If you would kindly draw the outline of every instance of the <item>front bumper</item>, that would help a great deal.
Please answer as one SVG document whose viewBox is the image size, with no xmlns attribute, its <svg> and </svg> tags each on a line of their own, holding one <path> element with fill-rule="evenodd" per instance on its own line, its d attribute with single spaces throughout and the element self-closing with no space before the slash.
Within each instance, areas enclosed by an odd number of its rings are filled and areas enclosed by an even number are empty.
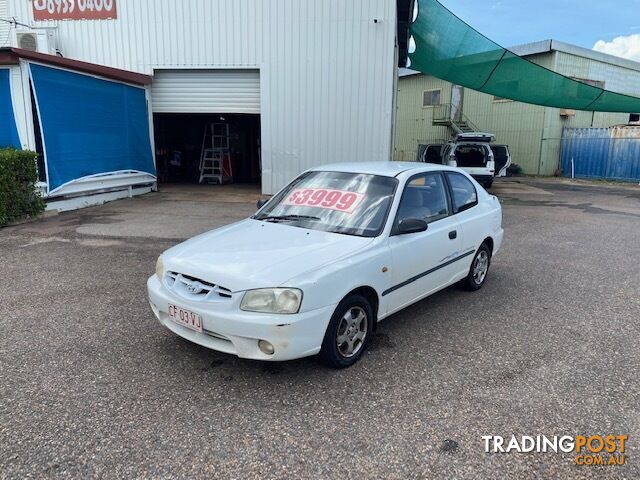
<svg viewBox="0 0 640 480">
<path fill-rule="evenodd" d="M 327 326 L 335 309 L 335 305 L 293 315 L 283 315 L 246 312 L 239 309 L 239 299 L 231 299 L 226 303 L 191 301 L 187 300 L 172 293 L 163 285 L 155 274 L 147 282 L 150 305 L 159 322 L 174 333 L 190 341 L 211 349 L 254 360 L 277 361 L 289 360 L 317 354 L 320 350 Z M 168 305 L 173 304 L 199 314 L 203 320 L 203 334 L 177 324 L 168 319 Z M 258 347 L 258 340 L 265 340 L 271 343 L 276 351 L 271 355 L 265 354 Z"/>
</svg>

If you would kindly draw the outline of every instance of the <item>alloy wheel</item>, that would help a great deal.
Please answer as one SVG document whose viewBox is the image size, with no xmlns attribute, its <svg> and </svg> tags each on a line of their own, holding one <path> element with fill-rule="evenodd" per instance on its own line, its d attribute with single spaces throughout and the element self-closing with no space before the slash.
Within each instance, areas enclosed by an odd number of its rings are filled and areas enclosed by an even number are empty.
<svg viewBox="0 0 640 480">
<path fill-rule="evenodd" d="M 340 320 L 336 333 L 336 339 L 337 349 L 340 355 L 345 358 L 349 358 L 354 356 L 362 349 L 368 330 L 368 319 L 365 310 L 357 306 L 348 309 Z"/>
<path fill-rule="evenodd" d="M 488 271 L 489 267 L 489 254 L 485 250 L 481 250 L 477 256 L 474 262 L 473 269 L 473 279 L 476 284 L 480 285 L 483 283 Z"/>
</svg>

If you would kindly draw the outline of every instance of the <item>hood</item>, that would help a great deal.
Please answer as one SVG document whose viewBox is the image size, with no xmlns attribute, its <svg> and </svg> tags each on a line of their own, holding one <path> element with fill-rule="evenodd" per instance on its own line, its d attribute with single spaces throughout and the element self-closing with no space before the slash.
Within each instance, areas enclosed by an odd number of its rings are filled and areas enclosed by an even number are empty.
<svg viewBox="0 0 640 480">
<path fill-rule="evenodd" d="M 289 279 L 316 269 L 341 258 L 352 254 L 370 244 L 375 239 L 324 232 L 289 226 L 281 223 L 272 223 L 248 219 L 231 225 L 202 234 L 172 248 L 163 254 L 163 260 L 166 270 L 186 274 L 229 289 L 233 292 L 250 289 L 282 286 Z"/>
</svg>

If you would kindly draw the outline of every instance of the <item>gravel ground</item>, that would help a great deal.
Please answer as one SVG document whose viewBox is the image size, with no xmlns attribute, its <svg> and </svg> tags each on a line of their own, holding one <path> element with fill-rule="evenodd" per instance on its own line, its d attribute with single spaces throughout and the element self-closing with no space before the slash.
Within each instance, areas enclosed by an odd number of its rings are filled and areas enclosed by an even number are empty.
<svg viewBox="0 0 640 480">
<path fill-rule="evenodd" d="M 527 179 L 496 184 L 495 192 L 503 199 L 506 236 L 503 250 L 495 257 L 485 289 L 473 295 L 451 287 L 382 322 L 369 352 L 352 368 L 341 371 L 326 370 L 313 358 L 279 364 L 245 361 L 190 344 L 158 326 L 147 304 L 145 285 L 159 253 L 183 238 L 252 213 L 255 191 L 243 197 L 199 198 L 176 189 L 0 230 L 0 478 L 172 478 L 176 477 L 247 478 L 640 478 L 640 294 L 640 189 Z M 481 435 L 523 435 L 629 434 L 625 466 L 585 467 L 575 466 L 573 454 L 535 453 L 485 454 Z"/>
</svg>

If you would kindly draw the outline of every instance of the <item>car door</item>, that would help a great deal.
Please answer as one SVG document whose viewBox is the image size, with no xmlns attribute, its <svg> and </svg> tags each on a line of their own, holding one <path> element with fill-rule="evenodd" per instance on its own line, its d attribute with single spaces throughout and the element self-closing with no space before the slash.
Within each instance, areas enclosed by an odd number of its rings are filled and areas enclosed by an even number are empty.
<svg viewBox="0 0 640 480">
<path fill-rule="evenodd" d="M 442 172 L 428 172 L 415 175 L 408 180 L 404 188 L 389 241 L 392 260 L 392 287 L 383 292 L 383 296 L 388 296 L 387 301 L 390 313 L 398 310 L 442 288 L 451 282 L 454 271 L 449 262 L 458 255 L 461 243 L 457 219 L 451 215 L 452 207 L 445 178 Z M 398 226 L 401 221 L 412 218 L 422 219 L 428 223 L 428 227 L 425 231 L 400 235 Z"/>
<path fill-rule="evenodd" d="M 507 145 L 492 145 L 491 148 L 494 154 L 496 177 L 502 177 L 506 176 L 507 169 L 511 164 L 511 157 Z"/>
<path fill-rule="evenodd" d="M 480 238 L 484 231 L 483 227 L 487 219 L 478 214 L 478 192 L 472 181 L 464 175 L 458 172 L 448 171 L 445 175 L 450 191 L 450 196 L 452 201 L 453 217 L 457 220 L 459 232 L 460 248 L 460 260 L 453 264 L 454 270 L 453 275 L 459 278 L 466 276 L 469 270 L 474 253 L 484 239 Z"/>
<path fill-rule="evenodd" d="M 430 144 L 432 145 L 427 145 L 424 151 L 422 156 L 421 161 L 425 163 L 442 164 L 443 159 L 442 158 L 442 150 L 443 144 Z"/>
</svg>

